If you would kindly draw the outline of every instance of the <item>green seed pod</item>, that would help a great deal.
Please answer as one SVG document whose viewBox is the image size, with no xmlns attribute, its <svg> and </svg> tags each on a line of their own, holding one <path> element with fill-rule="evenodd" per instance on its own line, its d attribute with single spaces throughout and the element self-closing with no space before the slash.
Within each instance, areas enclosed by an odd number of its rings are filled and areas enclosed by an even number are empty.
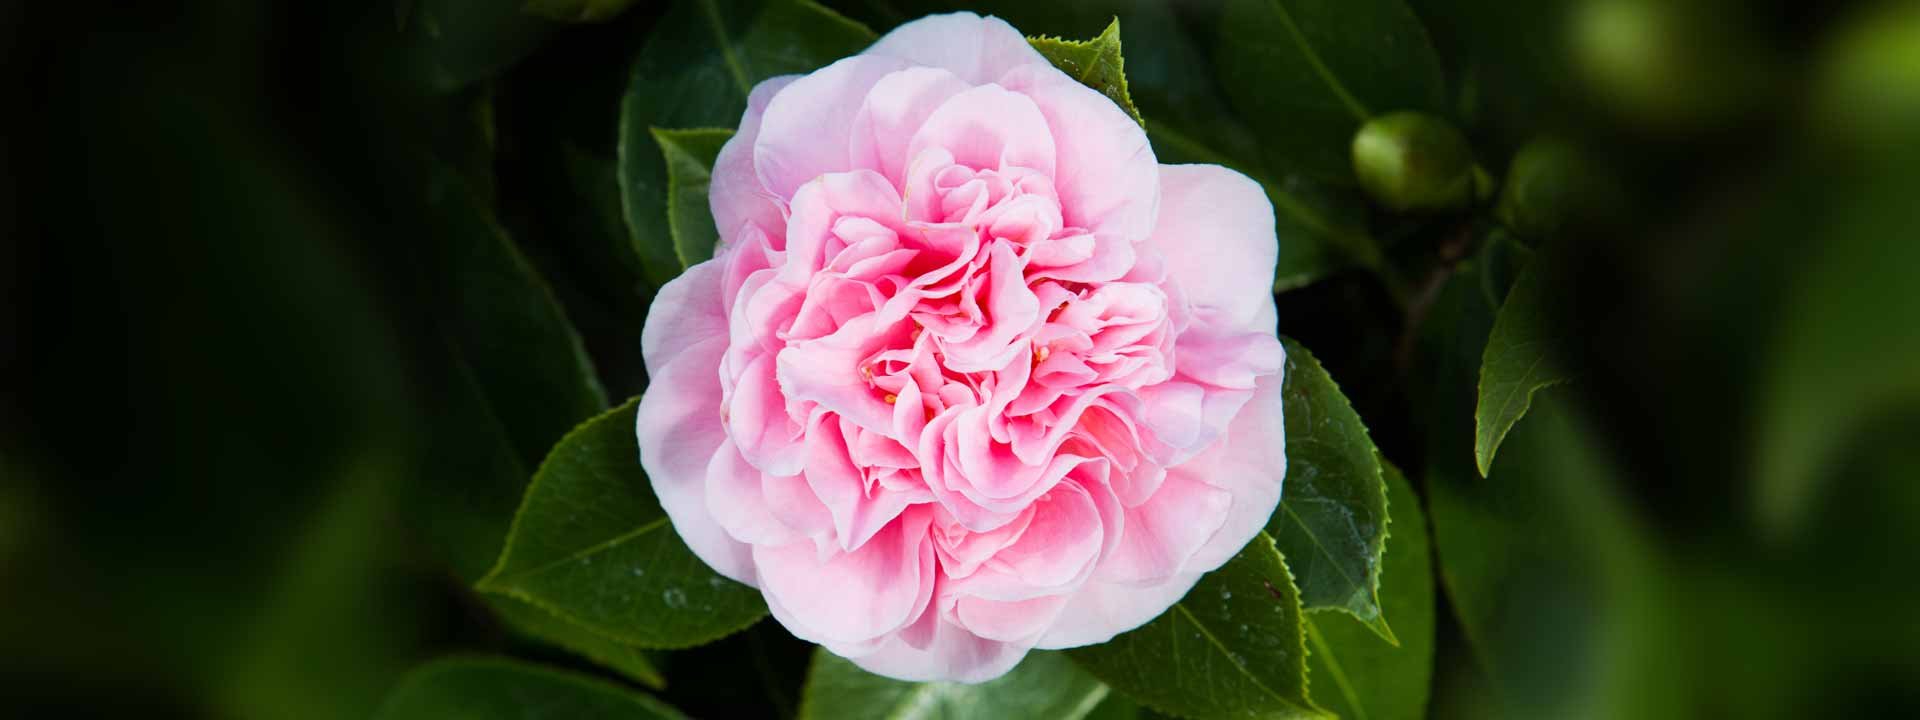
<svg viewBox="0 0 1920 720">
<path fill-rule="evenodd" d="M 1430 212 L 1460 209 L 1488 191 L 1488 181 L 1475 165 L 1472 151 L 1464 135 L 1444 120 L 1417 112 L 1398 112 L 1373 118 L 1360 129 L 1352 142 L 1352 165 L 1361 185 L 1378 204 L 1397 212 Z"/>
</svg>

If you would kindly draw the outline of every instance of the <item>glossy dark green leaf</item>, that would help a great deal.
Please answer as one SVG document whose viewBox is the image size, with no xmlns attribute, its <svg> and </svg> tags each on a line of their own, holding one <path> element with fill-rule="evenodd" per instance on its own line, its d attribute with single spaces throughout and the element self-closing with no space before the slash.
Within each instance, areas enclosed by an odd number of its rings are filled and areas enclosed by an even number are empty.
<svg viewBox="0 0 1920 720">
<path fill-rule="evenodd" d="M 649 282 L 659 287 L 678 275 L 681 269 L 667 217 L 668 185 L 666 162 L 649 129 L 657 127 L 737 127 L 750 90 L 760 82 L 776 75 L 810 72 L 861 50 L 876 38 L 868 29 L 808 0 L 685 0 L 668 10 L 646 37 L 621 104 L 619 135 L 619 178 L 628 233 Z"/>
<path fill-rule="evenodd" d="M 1124 65 L 1119 20 L 1115 17 L 1098 37 L 1085 41 L 1070 41 L 1053 37 L 1031 37 L 1029 43 L 1060 70 L 1084 84 L 1103 93 L 1144 126 L 1144 122 L 1130 95 Z"/>
<path fill-rule="evenodd" d="M 726 129 L 698 129 L 684 130 L 655 128 L 651 132 L 665 159 L 668 180 L 667 215 L 674 251 L 683 269 L 711 259 L 718 237 L 713 215 L 708 202 L 708 191 L 714 159 L 733 132 Z"/>
<path fill-rule="evenodd" d="M 524 0 L 523 8 L 525 12 L 561 22 L 601 22 L 617 17 L 631 6 L 635 0 Z"/>
<path fill-rule="evenodd" d="M 464 180 L 444 168 L 434 176 L 428 197 L 436 227 L 425 263 L 434 279 L 439 318 L 452 346 L 471 374 L 519 458 L 530 464 L 570 427 L 604 409 L 608 404 L 582 343 L 547 286 Z"/>
<path fill-rule="evenodd" d="M 997 679 L 974 685 L 946 682 L 906 682 L 874 675 L 822 648 L 815 651 L 798 716 L 801 720 L 898 720 L 1036 718 L 1076 720 L 1087 717 L 1110 693 L 1109 689 L 1057 652 L 1037 651 L 1029 654 L 1017 667 Z"/>
<path fill-rule="evenodd" d="M 404 23 L 415 71 L 429 88 L 443 92 L 456 90 L 496 75 L 535 51 L 558 26 L 548 19 L 522 12 L 522 0 L 416 0 Z"/>
<path fill-rule="evenodd" d="M 1297 588 L 1272 538 L 1263 532 L 1227 564 L 1203 577 L 1187 595 L 1156 620 L 1103 644 L 1070 650 L 1068 654 L 1102 681 L 1152 708 L 1191 718 L 1325 718 L 1308 697 L 1304 620 Z"/>
<path fill-rule="evenodd" d="M 497 565 L 476 587 L 527 602 L 572 623 L 626 645 L 650 648 L 679 648 L 705 643 L 749 626 L 767 612 L 758 591 L 714 573 L 682 543 L 654 495 L 640 465 L 634 431 L 636 399 L 584 423 L 560 441 L 533 477 Z"/>
<path fill-rule="evenodd" d="M 1394 518 L 1387 542 L 1380 596 L 1383 611 L 1394 619 L 1398 648 L 1385 642 L 1366 627 L 1340 615 L 1316 614 L 1308 618 L 1309 663 L 1312 682 L 1318 702 L 1341 717 L 1356 720 L 1417 720 L 1425 717 L 1434 658 L 1435 597 L 1428 527 L 1411 484 L 1393 465 L 1383 463 Z"/>
<path fill-rule="evenodd" d="M 414 670 L 400 681 L 374 716 L 375 720 L 528 720 L 536 718 L 598 718 L 608 720 L 676 720 L 686 717 L 675 709 L 649 696 L 633 693 L 591 677 L 502 658 L 467 657 L 438 660 Z"/>
<path fill-rule="evenodd" d="M 1556 337 L 1552 323 L 1547 316 L 1544 263 L 1533 263 L 1521 273 L 1501 306 L 1485 350 L 1480 373 L 1475 438 L 1476 467 L 1485 476 L 1502 441 L 1515 424 L 1526 414 L 1536 391 L 1569 380 L 1568 375 L 1554 357 Z"/>
<path fill-rule="evenodd" d="M 510 629 L 539 641 L 560 647 L 617 672 L 634 681 L 656 690 L 665 688 L 666 681 L 652 658 L 641 648 L 623 643 L 563 619 L 534 605 L 502 595 L 487 595 L 486 602 Z"/>
<path fill-rule="evenodd" d="M 1438 112 L 1444 104 L 1440 62 L 1424 27 L 1402 0 L 1228 0 L 1220 22 L 1219 75 L 1234 103 L 1250 121 L 1271 166 L 1340 182 L 1352 182 L 1353 175 L 1347 152 L 1353 136 L 1363 122 L 1378 114 L 1403 110 Z"/>
<path fill-rule="evenodd" d="M 1288 359 L 1285 372 L 1284 401 L 1288 466 L 1280 505 L 1267 526 L 1297 579 L 1303 604 L 1309 610 L 1335 609 L 1350 613 L 1390 642 L 1396 642 L 1377 598 L 1388 520 L 1386 492 L 1378 455 L 1364 425 L 1336 384 L 1306 348 L 1291 340 L 1285 340 Z"/>
</svg>

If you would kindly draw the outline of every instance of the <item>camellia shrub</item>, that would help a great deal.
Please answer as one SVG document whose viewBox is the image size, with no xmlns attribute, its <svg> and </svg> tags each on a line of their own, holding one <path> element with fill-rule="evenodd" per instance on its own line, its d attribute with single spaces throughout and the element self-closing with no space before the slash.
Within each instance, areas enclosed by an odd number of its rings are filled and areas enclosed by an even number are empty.
<svg viewBox="0 0 1920 720">
<path fill-rule="evenodd" d="M 138 43 L 114 22 L 73 22 L 41 39 L 48 119 L 22 135 L 48 169 L 13 179 L 49 192 L 45 225 L 122 241 L 49 243 L 0 278 L 46 295 L 20 334 L 26 413 L 0 412 L 0 668 L 97 679 L 70 692 L 218 717 L 533 718 L 1453 718 L 1908 717 L 1915 708 L 1913 514 L 1920 513 L 1920 292 L 1920 16 L 1902 2 L 1743 3 L 1714 0 L 382 0 L 166 14 L 186 30 Z M 111 261 L 60 274 L 98 245 Z"/>
</svg>

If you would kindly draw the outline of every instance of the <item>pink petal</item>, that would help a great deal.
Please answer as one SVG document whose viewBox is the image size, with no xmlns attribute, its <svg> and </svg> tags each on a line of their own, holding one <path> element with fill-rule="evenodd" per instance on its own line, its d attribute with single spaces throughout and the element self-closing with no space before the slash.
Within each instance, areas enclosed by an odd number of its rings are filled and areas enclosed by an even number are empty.
<svg viewBox="0 0 1920 720">
<path fill-rule="evenodd" d="M 1169 470 L 1169 483 L 1175 478 L 1190 478 L 1231 493 L 1232 500 L 1220 529 L 1185 563 L 1183 570 L 1211 571 L 1238 553 L 1267 523 L 1280 501 L 1287 463 L 1284 447 L 1283 375 L 1275 374 L 1262 377 L 1251 398 L 1234 418 L 1225 438 L 1192 460 Z"/>
<path fill-rule="evenodd" d="M 1278 252 L 1273 209 L 1261 185 L 1237 172 L 1215 165 L 1166 165 L 1160 167 L 1160 215 L 1149 242 L 1165 257 L 1169 277 L 1179 284 L 1196 311 L 1215 311 L 1234 329 L 1272 330 L 1277 322 L 1271 290 Z"/>
<path fill-rule="evenodd" d="M 894 406 L 884 401 L 885 394 L 870 382 L 870 375 L 862 371 L 868 359 L 884 348 L 904 344 L 909 328 L 897 325 L 890 328 L 878 326 L 875 315 L 869 314 L 852 320 L 831 335 L 794 343 L 778 353 L 778 382 L 790 402 L 811 402 L 839 415 L 870 431 L 886 434 L 892 433 Z"/>
<path fill-rule="evenodd" d="M 861 548 L 878 532 L 911 504 L 932 501 L 931 493 L 890 492 L 882 491 L 869 494 L 865 477 L 850 459 L 850 450 L 845 440 L 845 428 L 826 424 L 817 428 L 810 460 L 804 474 L 810 487 L 831 514 L 840 549 L 851 552 Z"/>
<path fill-rule="evenodd" d="M 1051 175 L 1055 165 L 1055 143 L 1045 119 L 1031 99 L 995 85 L 981 85 L 955 95 L 931 114 L 913 136 L 907 150 L 907 157 L 915 157 L 928 148 L 937 147 L 947 150 L 959 164 L 976 169 L 1029 168 Z"/>
<path fill-rule="evenodd" d="M 1104 581 L 1140 585 L 1155 585 L 1188 569 L 1189 562 L 1222 525 L 1234 499 L 1231 493 L 1189 476 L 1169 474 L 1154 494 L 1144 504 L 1126 509 L 1124 535 L 1113 553 L 1102 559 L 1096 577 Z"/>
<path fill-rule="evenodd" d="M 1021 600 L 996 600 L 972 596 L 962 596 L 956 601 L 955 615 L 961 626 L 983 639 L 1014 643 L 1029 644 L 1046 631 L 1068 604 L 1069 597 L 1061 595 L 1043 595 Z"/>
<path fill-rule="evenodd" d="M 1048 65 L 1026 65 L 1010 71 L 1000 84 L 1031 97 L 1046 118 L 1059 152 L 1054 181 L 1067 226 L 1079 227 L 1131 244 L 1145 241 L 1153 229 L 1159 195 L 1160 171 L 1143 128 L 1109 99 Z"/>
<path fill-rule="evenodd" d="M 781 621 L 803 639 L 823 643 L 862 643 L 896 631 L 915 620 L 928 604 L 936 572 L 932 542 L 927 534 L 928 516 L 924 511 L 902 515 L 859 549 L 849 552 L 831 551 L 823 558 L 813 544 L 803 541 L 780 546 L 754 546 L 753 554 L 764 594 L 791 615 Z"/>
<path fill-rule="evenodd" d="M 781 544 L 797 540 L 796 534 L 773 513 L 763 491 L 763 473 L 745 462 L 731 442 L 726 440 L 715 452 L 710 462 L 706 476 L 706 508 L 717 523 L 734 539 L 747 544 Z"/>
<path fill-rule="evenodd" d="M 1132 630 L 1157 618 L 1188 593 L 1203 574 L 1199 572 L 1183 572 L 1167 578 L 1156 584 L 1143 586 L 1090 580 L 1072 596 L 1056 621 L 1034 646 L 1041 649 L 1060 649 L 1105 643 L 1122 633 Z"/>
<path fill-rule="evenodd" d="M 930 16 L 898 26 L 866 50 L 864 54 L 899 58 L 917 65 L 941 68 L 953 73 L 968 84 L 977 85 L 993 82 L 1015 67 L 1037 63 L 1045 65 L 1047 61 L 1033 49 L 1021 33 L 1000 19 L 966 12 Z"/>
<path fill-rule="evenodd" d="M 867 95 L 853 122 L 851 149 L 854 166 L 878 170 L 897 187 L 905 188 L 905 169 L 909 158 L 908 143 L 929 117 L 949 99 L 967 90 L 971 86 L 947 70 L 933 67 L 912 67 L 889 74 L 882 78 Z"/>
<path fill-rule="evenodd" d="M 947 681 L 967 683 L 979 683 L 999 677 L 1016 666 L 1028 651 L 1030 644 L 1004 642 L 983 638 L 941 617 L 941 613 L 928 611 L 912 629 L 925 638 L 922 643 L 909 642 L 903 633 L 889 637 L 875 649 L 849 658 L 856 664 L 871 672 L 906 681 Z"/>
<path fill-rule="evenodd" d="M 754 165 L 763 188 L 782 199 L 791 199 L 802 185 L 822 175 L 854 169 L 851 136 L 854 117 L 875 85 L 887 74 L 906 68 L 907 64 L 895 58 L 861 54 L 844 59 L 798 79 L 774 96 L 767 106 L 753 150 Z"/>
<path fill-rule="evenodd" d="M 724 144 L 713 165 L 708 197 L 723 247 L 735 240 L 743 224 L 750 223 L 763 233 L 776 236 L 783 231 L 785 220 L 782 200 L 769 193 L 760 182 L 754 167 L 753 150 L 766 108 L 775 95 L 800 76 L 790 75 L 771 78 L 755 86 L 749 95 L 747 108 L 734 135 Z"/>
<path fill-rule="evenodd" d="M 655 493 L 679 535 L 700 559 L 720 573 L 743 583 L 756 584 L 756 575 L 749 547 L 729 537 L 705 507 L 705 486 L 708 465 L 727 437 L 719 414 L 722 394 L 717 370 L 727 345 L 726 326 L 719 295 L 720 265 L 712 261 L 697 265 L 663 287 L 656 299 L 642 334 L 643 354 L 653 383 L 637 408 L 636 433 L 641 461 Z"/>
</svg>

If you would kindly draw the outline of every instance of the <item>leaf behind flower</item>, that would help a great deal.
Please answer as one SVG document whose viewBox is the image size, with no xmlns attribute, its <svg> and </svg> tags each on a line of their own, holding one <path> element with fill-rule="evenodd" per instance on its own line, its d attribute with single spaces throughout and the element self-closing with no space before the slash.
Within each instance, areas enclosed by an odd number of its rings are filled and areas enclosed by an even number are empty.
<svg viewBox="0 0 1920 720">
<path fill-rule="evenodd" d="M 682 648 L 706 643 L 750 626 L 768 611 L 757 590 L 717 574 L 689 550 L 676 533 L 641 469 L 634 431 L 637 398 L 582 424 L 558 443 L 536 473 L 519 510 L 497 565 L 476 587 L 532 604 L 573 624 L 633 647 Z"/>
<path fill-rule="evenodd" d="M 1398 642 L 1388 625 L 1377 596 L 1388 525 L 1387 495 L 1379 457 L 1363 423 L 1337 385 L 1306 347 L 1286 338 L 1287 364 L 1284 387 L 1287 469 L 1280 505 L 1267 526 L 1298 577 L 1302 602 L 1308 610 L 1340 610 L 1351 614 L 1392 644 Z"/>
<path fill-rule="evenodd" d="M 610 720 L 683 720 L 684 714 L 652 697 L 628 691 L 587 676 L 501 658 L 464 657 L 436 660 L 413 671 L 400 681 L 374 716 L 375 720 L 437 720 L 445 717 L 472 720 L 512 720 L 537 717 L 574 718 L 604 718 Z"/>
<path fill-rule="evenodd" d="M 1067 654 L 1103 681 L 1152 708 L 1192 718 L 1257 717 L 1280 718 L 1320 718 L 1328 716 L 1308 698 L 1304 615 L 1292 576 L 1272 537 L 1263 532 L 1224 566 L 1202 577 L 1187 595 L 1158 618 L 1107 643 L 1069 650 Z"/>
<path fill-rule="evenodd" d="M 908 682 L 874 675 L 821 647 L 814 654 L 798 716 L 799 720 L 997 720 L 1001 718 L 1042 718 L 1076 720 L 1086 717 L 1109 696 L 1109 688 L 1074 665 L 1060 652 L 1032 651 L 1018 666 L 999 678 L 975 685 L 949 682 Z"/>
<path fill-rule="evenodd" d="M 669 181 L 667 159 L 651 134 L 651 128 L 737 128 L 753 86 L 777 75 L 810 72 L 861 50 L 877 38 L 870 29 L 808 0 L 686 0 L 671 7 L 646 37 L 621 103 L 618 148 L 618 172 L 624 219 L 647 281 L 658 288 L 678 275 L 685 268 L 676 249 L 669 220 Z"/>
<path fill-rule="evenodd" d="M 1116 16 L 1097 37 L 1084 41 L 1070 41 L 1055 37 L 1038 36 L 1027 38 L 1032 47 L 1064 73 L 1107 96 L 1144 127 L 1146 124 L 1130 95 L 1124 68 L 1119 20 Z"/>
</svg>

